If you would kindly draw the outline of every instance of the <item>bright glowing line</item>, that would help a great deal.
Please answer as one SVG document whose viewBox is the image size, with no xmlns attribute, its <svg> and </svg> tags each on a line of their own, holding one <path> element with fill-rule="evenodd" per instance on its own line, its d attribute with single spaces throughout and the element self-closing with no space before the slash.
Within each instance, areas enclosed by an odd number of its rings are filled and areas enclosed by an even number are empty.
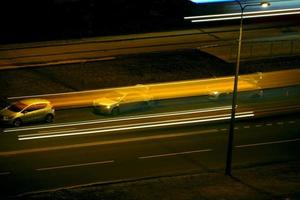
<svg viewBox="0 0 300 200">
<path fill-rule="evenodd" d="M 286 13 L 282 14 L 284 13 L 272 14 L 266 14 L 250 16 L 243 16 L 244 20 L 246 17 L 247 19 L 250 18 L 254 18 L 267 17 L 276 16 L 289 15 L 300 14 L 300 11 L 296 12 Z M 240 17 L 233 17 L 217 18 L 208 19 L 196 20 L 192 20 L 193 23 L 198 22 L 202 22 L 219 21 L 232 20 L 236 19 L 240 19 L 242 17 L 238 16 Z"/>
<path fill-rule="evenodd" d="M 96 128 L 82 129 L 76 131 L 85 131 L 104 130 L 118 128 L 122 127 L 126 127 L 137 126 L 143 124 L 161 124 L 165 122 L 175 122 L 179 121 L 178 119 L 175 119 L 171 120 L 159 121 L 155 122 L 143 123 L 130 124 L 122 125 L 118 125 L 107 127 Z M 40 136 L 52 134 L 52 135 L 56 134 L 67 133 L 72 133 L 75 131 L 73 130 L 63 130 L 61 131 L 54 131 L 39 133 L 29 134 L 23 135 L 19 135 L 20 138 L 24 137 L 35 136 Z M 205 116 L 201 116 L 203 117 L 198 117 L 190 118 L 187 120 L 196 119 L 206 119 L 210 117 Z M 211 116 L 212 117 L 218 117 L 227 116 L 230 114 L 223 114 L 219 115 Z M 251 114 L 254 112 L 244 112 L 242 113 L 238 113 L 241 114 Z M 182 121 L 186 120 L 187 119 L 182 119 Z"/>
<path fill-rule="evenodd" d="M 215 3 L 220 2 L 218 3 L 227 2 L 233 2 L 236 0 L 189 0 L 192 1 L 194 3 L 200 4 L 204 3 L 202 4 L 211 3 Z"/>
<path fill-rule="evenodd" d="M 237 145 L 236 148 L 243 148 L 248 147 L 259 146 L 273 144 L 277 144 L 284 143 L 293 142 L 300 141 L 300 137 L 299 139 L 284 140 L 278 141 L 269 142 L 259 143 L 250 144 L 242 145 Z"/>
<path fill-rule="evenodd" d="M 0 175 L 6 175 L 11 174 L 11 172 L 0 172 Z"/>
<path fill-rule="evenodd" d="M 282 9 L 274 10 L 258 11 L 254 11 L 244 12 L 244 16 L 257 14 L 270 13 L 285 12 L 290 13 L 287 11 L 299 11 L 300 9 L 300 8 L 292 8 L 290 9 Z M 230 13 L 222 14 L 208 15 L 196 16 L 192 16 L 184 17 L 184 19 L 195 19 L 210 18 L 232 16 L 239 16 L 241 15 L 240 11 L 239 13 Z"/>
<path fill-rule="evenodd" d="M 76 167 L 86 166 L 95 165 L 104 164 L 113 163 L 114 161 L 115 160 L 112 160 L 108 161 L 104 161 L 96 162 L 84 163 L 80 164 L 66 165 L 62 166 L 50 167 L 35 169 L 38 171 L 54 170 L 57 169 L 69 168 Z"/>
<path fill-rule="evenodd" d="M 194 118 L 184 119 L 184 121 L 172 120 L 165 121 L 161 122 L 143 123 L 130 125 L 120 126 L 113 126 L 112 128 L 100 129 L 86 129 L 87 131 L 78 130 L 81 132 L 76 132 L 68 133 L 68 131 L 62 132 L 58 132 L 55 134 L 50 135 L 30 136 L 34 134 L 22 135 L 20 135 L 18 139 L 19 140 L 25 140 L 40 139 L 58 137 L 71 136 L 80 135 L 84 135 L 98 133 L 121 131 L 139 129 L 141 129 L 159 127 L 163 127 L 177 125 L 191 124 L 195 123 L 208 122 L 214 121 L 225 120 L 230 119 L 230 114 L 226 114 L 228 115 L 215 115 L 218 117 L 214 118 L 210 118 L 206 119 L 200 118 Z M 242 113 L 237 113 L 236 118 L 254 117 L 254 113 L 249 112 L 246 112 Z"/>
<path fill-rule="evenodd" d="M 223 106 L 221 107 L 209 108 L 192 110 L 182 111 L 178 111 L 162 113 L 155 114 L 141 115 L 136 116 L 132 117 L 122 117 L 104 120 L 92 120 L 79 122 L 65 123 L 57 124 L 42 126 L 22 127 L 16 128 L 6 129 L 2 132 L 12 132 L 23 131 L 41 129 L 58 128 L 63 127 L 74 126 L 85 125 L 102 123 L 117 122 L 130 120 L 145 119 L 159 117 L 174 116 L 178 115 L 191 114 L 195 114 L 200 113 L 217 111 L 230 110 L 232 106 Z"/>
<path fill-rule="evenodd" d="M 216 129 L 210 129 L 206 130 L 200 130 L 189 132 L 176 133 L 160 135 L 143 136 L 139 137 L 122 139 L 115 140 L 101 141 L 103 140 L 98 141 L 76 144 L 58 146 L 46 147 L 36 148 L 30 149 L 16 150 L 4 152 L 0 152 L 0 156 L 10 156 L 12 155 L 23 154 L 41 152 L 50 151 L 63 150 L 77 148 L 82 148 L 95 146 L 106 145 L 118 144 L 143 141 L 152 140 L 164 139 L 178 137 L 186 137 L 190 136 L 199 135 L 218 132 L 218 130 Z"/>
<path fill-rule="evenodd" d="M 201 150 L 196 150 L 190 151 L 180 152 L 174 153 L 162 154 L 147 156 L 142 156 L 138 158 L 140 159 L 144 159 L 153 158 L 164 157 L 173 156 L 180 155 L 189 154 L 196 153 L 209 152 L 213 150 L 211 149 L 205 149 Z"/>
</svg>

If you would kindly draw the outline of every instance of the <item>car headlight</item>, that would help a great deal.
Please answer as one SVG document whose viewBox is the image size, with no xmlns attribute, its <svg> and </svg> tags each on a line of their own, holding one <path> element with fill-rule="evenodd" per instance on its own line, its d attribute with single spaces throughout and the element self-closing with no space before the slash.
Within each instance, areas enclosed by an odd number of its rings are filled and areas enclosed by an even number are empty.
<svg viewBox="0 0 300 200">
<path fill-rule="evenodd" d="M 109 105 L 107 105 L 106 108 L 109 109 L 112 107 Z"/>
<path fill-rule="evenodd" d="M 13 118 L 13 116 L 3 116 L 4 121 L 5 120 L 9 120 Z"/>
</svg>

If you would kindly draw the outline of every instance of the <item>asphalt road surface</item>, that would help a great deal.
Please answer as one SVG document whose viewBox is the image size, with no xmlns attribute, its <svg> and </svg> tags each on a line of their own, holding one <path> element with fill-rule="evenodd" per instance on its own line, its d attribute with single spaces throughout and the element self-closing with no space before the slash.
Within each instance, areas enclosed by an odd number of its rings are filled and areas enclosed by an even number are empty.
<svg viewBox="0 0 300 200">
<path fill-rule="evenodd" d="M 56 123 L 45 125 L 41 124 L 29 125 L 19 128 L 5 128 L 0 141 L 0 159 L 1 195 L 8 196 L 38 191 L 99 183 L 104 183 L 169 175 L 220 170 L 224 170 L 228 128 L 228 116 L 230 109 L 230 95 L 212 101 L 206 96 L 156 102 L 156 106 L 145 110 L 129 113 L 124 113 L 116 117 L 96 115 L 88 108 L 57 111 Z M 299 117 L 297 113 L 299 98 L 299 87 L 294 87 L 265 90 L 263 97 L 253 97 L 251 91 L 240 94 L 238 112 L 237 116 L 242 117 L 236 122 L 235 131 L 236 135 L 234 145 L 233 167 L 245 167 L 252 165 L 293 160 L 299 160 L 300 151 L 299 147 Z M 292 105 L 296 106 L 291 109 Z"/>
</svg>

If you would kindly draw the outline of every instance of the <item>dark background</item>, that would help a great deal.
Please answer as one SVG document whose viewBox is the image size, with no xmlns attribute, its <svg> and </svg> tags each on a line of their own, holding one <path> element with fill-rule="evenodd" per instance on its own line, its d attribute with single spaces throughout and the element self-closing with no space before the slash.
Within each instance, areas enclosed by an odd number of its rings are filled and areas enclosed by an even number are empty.
<svg viewBox="0 0 300 200">
<path fill-rule="evenodd" d="M 137 33 L 182 28 L 190 25 L 190 23 L 182 18 L 192 12 L 196 5 L 187 0 L 153 0 L 149 1 L 139 0 L 111 0 L 107 1 L 101 0 L 24 0 L 10 0 L 5 2 L 1 1 L 0 10 L 1 20 L 0 43 L 6 43 L 27 42 L 36 41 L 77 38 L 108 35 Z"/>
</svg>

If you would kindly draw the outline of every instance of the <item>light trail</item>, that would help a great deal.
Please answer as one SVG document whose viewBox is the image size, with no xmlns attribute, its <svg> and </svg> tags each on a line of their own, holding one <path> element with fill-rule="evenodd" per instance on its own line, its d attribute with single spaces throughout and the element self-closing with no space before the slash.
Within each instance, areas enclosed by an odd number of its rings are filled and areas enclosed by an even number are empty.
<svg viewBox="0 0 300 200">
<path fill-rule="evenodd" d="M 274 144 L 278 144 L 291 142 L 295 142 L 300 141 L 300 138 L 298 139 L 283 140 L 277 141 L 268 142 L 258 143 L 248 144 L 242 145 L 238 145 L 234 147 L 238 148 L 244 148 L 251 147 L 260 146 Z"/>
<path fill-rule="evenodd" d="M 105 141 L 97 141 L 85 143 L 66 145 L 57 146 L 49 147 L 45 147 L 29 149 L 15 150 L 3 152 L 0 152 L 0 156 L 11 156 L 20 154 L 24 154 L 42 152 L 50 151 L 63 150 L 77 148 L 81 148 L 97 146 L 104 145 L 119 144 L 123 143 L 136 142 L 151 140 L 165 139 L 169 138 L 180 137 L 186 137 L 190 136 L 199 135 L 218 132 L 218 130 L 216 129 L 207 129 L 209 130 L 198 131 L 200 130 L 190 132 L 174 133 L 173 134 L 157 135 L 145 136 L 139 137 L 122 139 Z"/>
<path fill-rule="evenodd" d="M 232 106 L 221 106 L 223 107 L 207 108 L 201 109 L 197 109 L 182 111 L 167 112 L 163 113 L 153 114 L 143 115 L 139 115 L 132 117 L 120 117 L 111 119 L 101 120 L 91 120 L 78 122 L 64 123 L 49 125 L 40 126 L 22 127 L 6 129 L 3 132 L 7 133 L 12 132 L 24 131 L 33 130 L 43 129 L 58 128 L 72 126 L 88 125 L 92 124 L 96 124 L 114 122 L 126 121 L 133 120 L 144 119 L 155 118 L 171 116 L 177 116 L 189 114 L 193 114 L 209 112 L 218 111 L 223 111 L 230 110 Z"/>
<path fill-rule="evenodd" d="M 29 140 L 40 139 L 60 137 L 70 136 L 85 135 L 90 134 L 103 133 L 119 131 L 133 130 L 149 128 L 162 127 L 190 124 L 208 122 L 226 120 L 230 119 L 230 114 L 223 114 L 221 115 L 217 115 L 209 117 L 198 117 L 181 119 L 181 121 L 177 119 L 173 120 L 168 120 L 156 122 L 144 123 L 129 124 L 129 125 L 114 126 L 102 128 L 98 128 L 86 129 L 75 131 L 58 131 L 46 133 L 29 134 L 25 135 L 20 135 L 18 136 L 18 140 L 22 141 L 23 140 Z M 244 112 L 238 113 L 236 114 L 236 118 L 242 118 L 253 117 L 254 115 L 252 111 L 250 112 Z"/>
<path fill-rule="evenodd" d="M 274 13 L 266 14 L 252 15 L 246 16 L 248 15 L 243 16 L 244 19 L 257 18 L 266 17 L 270 17 L 286 15 L 291 15 L 300 14 L 300 8 L 299 11 L 292 12 L 288 13 Z M 190 21 L 194 23 L 201 22 L 205 22 L 218 21 L 233 20 L 242 18 L 239 16 L 235 16 L 237 17 L 232 17 L 216 18 L 203 19 L 195 20 Z"/>
<path fill-rule="evenodd" d="M 115 162 L 113 161 L 115 160 L 110 160 L 108 161 L 102 161 L 96 162 L 82 163 L 78 164 L 66 165 L 51 167 L 39 168 L 35 170 L 40 171 L 44 171 L 51 170 L 62 169 L 69 168 L 78 167 L 89 166 L 94 165 L 107 164 Z"/>
<path fill-rule="evenodd" d="M 143 156 L 139 157 L 139 159 L 143 159 L 156 158 L 165 157 L 174 156 L 181 155 L 190 154 L 197 153 L 210 152 L 213 150 L 211 149 L 204 149 L 200 150 L 187 151 L 183 152 L 172 153 L 164 154 L 160 154 L 147 156 Z"/>
<path fill-rule="evenodd" d="M 284 9 L 272 10 L 260 11 L 256 11 L 244 12 L 244 16 L 251 15 L 259 14 L 272 13 L 282 12 L 291 13 L 300 11 L 300 8 L 292 8 L 288 9 Z M 241 13 L 239 12 L 237 13 L 232 13 L 220 14 L 210 15 L 192 16 L 184 17 L 184 19 L 196 19 L 213 18 L 217 18 L 221 17 L 222 18 L 226 17 L 231 16 L 231 17 L 236 16 L 240 17 Z"/>
</svg>

